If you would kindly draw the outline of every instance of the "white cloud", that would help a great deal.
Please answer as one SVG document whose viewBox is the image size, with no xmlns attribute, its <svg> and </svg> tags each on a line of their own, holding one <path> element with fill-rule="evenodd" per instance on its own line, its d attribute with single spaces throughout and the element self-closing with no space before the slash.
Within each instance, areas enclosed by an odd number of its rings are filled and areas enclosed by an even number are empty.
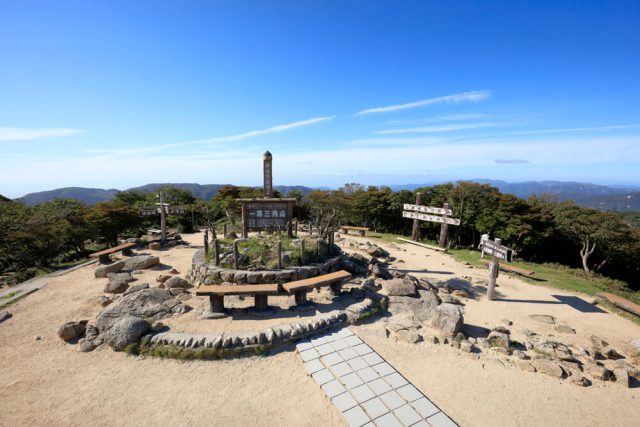
<svg viewBox="0 0 640 427">
<path fill-rule="evenodd" d="M 145 147 L 119 150 L 113 150 L 106 155 L 108 156 L 127 155 L 164 149 L 190 145 L 205 144 L 210 144 L 243 140 L 259 136 L 286 131 L 300 127 L 308 126 L 327 121 L 333 120 L 336 116 L 325 116 L 323 117 L 317 117 L 290 123 L 272 126 L 264 129 L 250 131 L 239 134 L 226 136 L 216 137 L 205 139 L 187 141 L 175 143 L 171 143 Z"/>
<path fill-rule="evenodd" d="M 480 102 L 489 98 L 491 91 L 484 90 L 482 91 L 472 91 L 448 95 L 409 103 L 366 109 L 358 112 L 356 115 L 364 115 L 376 113 L 381 113 L 397 111 L 421 107 L 429 105 L 444 104 L 455 104 L 471 102 Z"/>
<path fill-rule="evenodd" d="M 479 123 L 469 123 L 446 125 L 442 125 L 422 127 L 407 128 L 391 129 L 376 131 L 375 134 L 396 134 L 419 133 L 429 133 L 448 132 L 462 130 L 483 128 L 505 126 L 511 125 L 507 123 L 481 122 Z"/>
<path fill-rule="evenodd" d="M 390 125 L 405 125 L 410 124 L 431 123 L 435 123 L 453 121 L 473 120 L 480 119 L 484 119 L 490 117 L 490 114 L 478 113 L 471 113 L 467 114 L 460 114 L 441 116 L 431 117 L 418 119 L 406 120 L 392 120 L 383 124 Z"/>
<path fill-rule="evenodd" d="M 40 129 L 14 128 L 0 128 L 0 141 L 14 141 L 35 140 L 47 138 L 72 136 L 80 134 L 86 131 L 79 129 L 62 128 Z"/>
<path fill-rule="evenodd" d="M 616 125 L 596 127 L 567 128 L 553 129 L 548 129 L 525 131 L 520 131 L 507 133 L 506 135 L 518 135 L 539 134 L 562 133 L 580 132 L 587 131 L 605 131 L 623 129 L 627 129 L 636 128 L 640 127 L 640 124 L 630 124 L 628 125 Z"/>
<path fill-rule="evenodd" d="M 437 144 L 453 140 L 449 138 L 427 137 L 421 137 L 419 138 L 378 138 L 360 139 L 347 142 L 345 145 L 350 147 L 365 146 L 409 146 L 424 145 Z"/>
</svg>

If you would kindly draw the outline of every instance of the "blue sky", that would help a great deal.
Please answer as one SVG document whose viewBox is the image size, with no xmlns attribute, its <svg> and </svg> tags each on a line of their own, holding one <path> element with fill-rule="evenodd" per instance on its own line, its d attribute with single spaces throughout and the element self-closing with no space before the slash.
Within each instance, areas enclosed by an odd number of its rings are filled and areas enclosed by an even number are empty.
<svg viewBox="0 0 640 427">
<path fill-rule="evenodd" d="M 343 183 L 384 184 L 418 183 L 471 178 L 488 178 L 515 181 L 551 179 L 640 186 L 640 2 L 512 1 L 252 1 L 0 1 L 0 194 L 15 197 L 31 192 L 66 186 L 125 188 L 152 182 L 177 182 L 259 184 L 261 155 L 267 148 L 274 154 L 274 183 L 337 187 Z"/>
</svg>

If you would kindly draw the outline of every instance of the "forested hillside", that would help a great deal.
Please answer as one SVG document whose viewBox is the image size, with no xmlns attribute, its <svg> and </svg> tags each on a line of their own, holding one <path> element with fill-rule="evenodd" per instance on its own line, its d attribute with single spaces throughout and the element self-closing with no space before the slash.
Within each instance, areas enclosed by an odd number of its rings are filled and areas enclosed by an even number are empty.
<svg viewBox="0 0 640 427">
<path fill-rule="evenodd" d="M 421 188 L 422 204 L 440 207 L 446 202 L 453 210 L 453 217 L 461 219 L 461 226 L 450 226 L 450 247 L 477 248 L 482 233 L 501 238 L 504 244 L 514 249 L 518 258 L 535 262 L 549 262 L 582 268 L 586 274 L 600 274 L 625 281 L 635 289 L 640 289 L 640 214 L 606 212 L 580 207 L 571 202 L 559 202 L 553 198 L 532 196 L 527 200 L 503 193 L 491 185 L 468 182 L 458 182 Z M 155 193 L 132 191 L 118 192 L 110 201 L 90 206 L 72 199 L 59 199 L 33 206 L 5 201 L 0 202 L 0 271 L 46 268 L 53 263 L 86 256 L 88 243 L 114 245 L 119 237 L 139 236 L 145 228 L 158 227 L 158 218 L 139 217 L 139 207 L 152 206 L 157 201 Z M 294 214 L 301 221 L 311 220 L 325 232 L 342 224 L 365 226 L 379 232 L 410 235 L 412 221 L 402 217 L 403 203 L 415 203 L 415 192 L 406 190 L 394 191 L 386 187 L 366 187 L 356 184 L 349 184 L 337 190 L 313 190 L 306 194 L 299 190 L 289 191 L 286 195 L 298 199 Z M 191 215 L 169 218 L 169 224 L 184 232 L 191 230 L 194 220 L 199 225 L 228 223 L 231 228 L 240 226 L 240 209 L 235 200 L 241 197 L 261 197 L 261 188 L 228 186 L 220 187 L 215 195 L 207 200 L 197 198 L 190 191 L 169 186 L 163 190 L 169 203 L 186 207 Z M 434 240 L 439 232 L 439 224 L 422 223 L 422 237 Z M 277 198 L 284 194 L 276 190 Z"/>
</svg>

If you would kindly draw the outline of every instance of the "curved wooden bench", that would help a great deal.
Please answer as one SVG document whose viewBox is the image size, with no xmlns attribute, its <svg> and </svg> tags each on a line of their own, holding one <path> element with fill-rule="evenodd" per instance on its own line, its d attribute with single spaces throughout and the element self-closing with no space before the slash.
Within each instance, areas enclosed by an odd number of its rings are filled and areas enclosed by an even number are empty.
<svg viewBox="0 0 640 427">
<path fill-rule="evenodd" d="M 332 295 L 339 295 L 342 281 L 351 277 L 351 273 L 341 270 L 336 272 L 301 280 L 294 281 L 283 284 L 282 287 L 287 293 L 295 295 L 295 300 L 297 305 L 304 305 L 307 301 L 307 292 L 312 289 L 330 285 Z"/>
<path fill-rule="evenodd" d="M 131 248 L 132 248 L 138 245 L 135 243 L 126 243 L 98 252 L 90 254 L 90 258 L 99 258 L 99 263 L 104 264 L 108 264 L 111 262 L 109 256 L 112 254 L 122 251 L 123 254 L 128 256 L 132 254 Z"/>
<path fill-rule="evenodd" d="M 201 296 L 209 296 L 210 304 L 210 308 L 212 312 L 222 312 L 224 309 L 224 296 L 231 295 L 245 295 L 254 296 L 254 306 L 257 311 L 261 311 L 267 309 L 268 305 L 268 295 L 277 295 L 279 292 L 279 284 L 260 284 L 258 285 L 202 285 L 196 289 L 196 295 Z"/>
<path fill-rule="evenodd" d="M 358 231 L 360 235 L 361 236 L 365 236 L 365 232 L 370 230 L 370 229 L 365 227 L 347 226 L 343 226 L 339 227 L 343 230 L 344 230 L 345 234 L 348 234 L 348 231 L 351 230 Z"/>
</svg>

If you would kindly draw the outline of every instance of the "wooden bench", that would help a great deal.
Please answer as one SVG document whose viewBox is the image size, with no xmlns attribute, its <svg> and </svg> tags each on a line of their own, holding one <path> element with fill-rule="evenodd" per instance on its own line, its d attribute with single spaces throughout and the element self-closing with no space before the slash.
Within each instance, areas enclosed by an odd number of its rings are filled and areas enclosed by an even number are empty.
<svg viewBox="0 0 640 427">
<path fill-rule="evenodd" d="M 346 226 L 342 226 L 340 227 L 343 231 L 344 229 L 345 234 L 348 234 L 349 230 L 359 231 L 360 236 L 365 236 L 365 232 L 370 230 L 371 229 L 364 227 Z"/>
<path fill-rule="evenodd" d="M 506 264 L 502 263 L 500 263 L 500 269 L 506 271 L 515 273 L 524 276 L 528 277 L 532 276 L 536 273 L 535 272 Z M 483 259 L 479 260 L 484 264 L 487 265 L 492 264 L 490 260 Z"/>
<path fill-rule="evenodd" d="M 636 315 L 636 316 L 640 316 L 640 305 L 636 304 L 621 297 L 610 293 L 603 292 L 601 293 L 597 293 L 596 296 L 605 300 L 619 308 Z"/>
<path fill-rule="evenodd" d="M 307 301 L 307 292 L 312 289 L 328 285 L 331 287 L 331 293 L 335 296 L 339 295 L 342 281 L 351 277 L 351 273 L 341 270 L 336 272 L 301 280 L 294 281 L 283 284 L 282 287 L 287 293 L 295 295 L 295 299 L 296 305 L 304 305 Z"/>
<path fill-rule="evenodd" d="M 224 296 L 237 295 L 245 295 L 254 296 L 254 306 L 257 311 L 261 311 L 267 309 L 268 305 L 268 295 L 277 295 L 279 291 L 279 284 L 258 284 L 256 285 L 202 285 L 196 289 L 196 295 L 201 296 L 209 296 L 210 304 L 210 310 L 213 312 L 222 312 L 224 309 Z"/>
<path fill-rule="evenodd" d="M 99 258 L 99 263 L 104 264 L 109 264 L 111 261 L 109 255 L 122 251 L 123 255 L 129 256 L 132 255 L 131 249 L 138 245 L 135 243 L 126 243 L 98 252 L 90 254 L 90 258 Z"/>
</svg>

